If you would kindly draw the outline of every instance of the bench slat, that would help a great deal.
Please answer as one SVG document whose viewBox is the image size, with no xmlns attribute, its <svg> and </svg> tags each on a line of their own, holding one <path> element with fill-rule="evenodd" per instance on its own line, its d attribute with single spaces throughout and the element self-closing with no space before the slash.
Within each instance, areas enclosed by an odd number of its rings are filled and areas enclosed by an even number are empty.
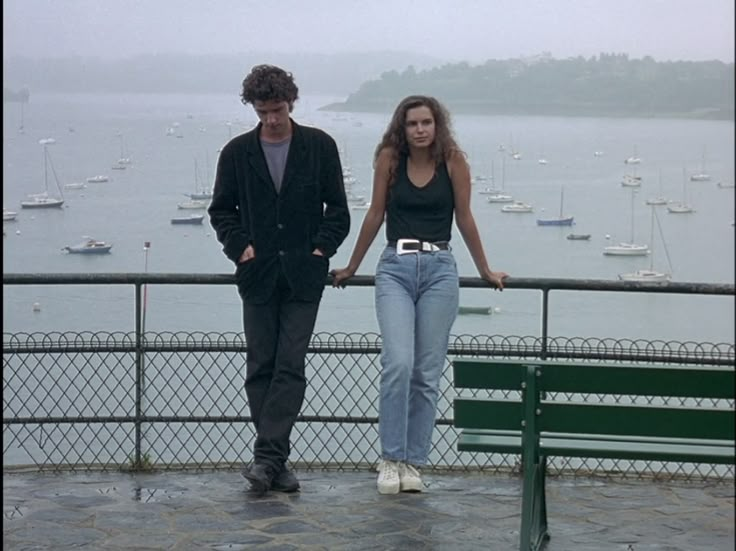
<svg viewBox="0 0 736 551">
<path fill-rule="evenodd" d="M 554 456 L 640 460 L 651 460 L 677 462 L 693 462 L 715 464 L 733 464 L 735 451 L 734 442 L 711 445 L 690 444 L 683 440 L 678 442 L 644 441 L 640 439 L 632 441 L 624 439 L 608 440 L 597 438 L 592 439 L 560 437 L 555 435 L 546 435 L 541 438 L 539 444 L 541 454 L 548 456 Z M 459 451 L 520 454 L 522 449 L 520 432 L 473 431 L 467 430 L 461 433 L 457 445 Z"/>
<path fill-rule="evenodd" d="M 734 464 L 734 441 L 727 445 L 709 446 L 645 442 L 628 442 L 624 440 L 592 440 L 546 437 L 540 439 L 540 453 L 549 456 L 583 457 L 638 460 L 654 460 L 676 462 L 688 462 L 730 464 Z"/>
<path fill-rule="evenodd" d="M 519 430 L 523 416 L 523 404 L 519 401 L 487 400 L 476 398 L 456 398 L 453 405 L 454 413 L 454 426 L 459 428 L 478 429 Z"/>
<path fill-rule="evenodd" d="M 555 432 L 670 437 L 675 438 L 696 438 L 718 440 L 733 440 L 736 434 L 734 414 L 733 410 L 698 409 L 678 407 L 639 406 L 616 404 L 596 404 L 543 402 L 540 409 L 541 413 L 536 419 L 539 431 Z"/>
<path fill-rule="evenodd" d="M 538 384 L 539 391 L 576 393 L 660 396 L 724 399 L 734 398 L 734 371 L 728 368 L 710 367 L 619 366 L 613 365 L 551 365 L 544 365 Z"/>
<path fill-rule="evenodd" d="M 458 451 L 473 451 L 495 453 L 502 453 L 519 454 L 521 450 L 521 435 L 520 431 L 484 431 L 480 432 L 467 430 L 460 433 L 457 445 Z"/>
<path fill-rule="evenodd" d="M 456 388 L 512 390 L 520 390 L 525 376 L 526 364 L 509 364 L 476 359 L 458 359 L 452 362 L 453 370 L 453 383 Z"/>
<path fill-rule="evenodd" d="M 454 387 L 459 388 L 513 390 L 520 390 L 527 366 L 542 366 L 542 375 L 538 383 L 540 391 L 547 391 L 589 394 L 610 394 L 733 399 L 736 386 L 736 374 L 732 367 L 704 366 L 669 366 L 638 364 L 568 362 L 559 360 L 502 360 L 478 358 L 458 358 L 453 361 Z"/>
</svg>

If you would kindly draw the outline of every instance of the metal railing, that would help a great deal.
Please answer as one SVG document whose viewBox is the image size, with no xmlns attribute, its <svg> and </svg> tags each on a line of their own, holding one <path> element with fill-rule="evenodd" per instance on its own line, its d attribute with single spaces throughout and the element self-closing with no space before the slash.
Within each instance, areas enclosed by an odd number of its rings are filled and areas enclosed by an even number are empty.
<svg viewBox="0 0 736 551">
<path fill-rule="evenodd" d="M 232 467 L 249 461 L 254 433 L 242 387 L 243 357 L 248 347 L 240 333 L 157 333 L 144 331 L 144 290 L 146 285 L 235 285 L 234 276 L 215 274 L 4 274 L 4 285 L 131 285 L 135 287 L 135 332 L 3 333 L 3 469 L 26 467 L 57 470 Z M 374 464 L 378 458 L 377 404 L 381 340 L 378 334 L 320 333 L 313 335 L 307 359 L 308 392 L 293 437 L 292 461 L 304 468 L 361 469 Z M 592 280 L 517 278 L 507 280 L 507 289 L 536 289 L 542 293 L 540 336 L 465 335 L 451 339 L 447 360 L 458 355 L 489 356 L 512 358 L 556 358 L 733 366 L 736 356 L 733 343 L 710 343 L 558 337 L 548 335 L 550 291 L 607 291 L 734 296 L 734 285 L 698 283 L 655 284 Z M 436 432 L 430 457 L 431 468 L 444 469 L 520 470 L 518 456 L 455 451 L 456 431 L 452 426 L 452 400 L 454 396 L 450 370 L 446 368 L 442 379 Z M 733 467 L 554 458 L 548 463 L 551 473 L 604 473 L 610 475 L 733 479 Z M 479 278 L 460 278 L 462 288 L 483 288 L 489 285 Z M 374 286 L 373 276 L 355 276 L 349 286 Z M 733 402 L 715 405 L 733 408 Z"/>
</svg>

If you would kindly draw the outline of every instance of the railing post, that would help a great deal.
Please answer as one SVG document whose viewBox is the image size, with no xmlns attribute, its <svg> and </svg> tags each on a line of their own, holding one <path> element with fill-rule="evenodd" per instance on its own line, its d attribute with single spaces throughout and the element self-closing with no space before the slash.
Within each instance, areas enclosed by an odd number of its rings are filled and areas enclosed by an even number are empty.
<svg viewBox="0 0 736 551">
<path fill-rule="evenodd" d="M 143 320 L 143 315 L 142 284 L 136 281 L 135 286 L 135 331 L 136 335 L 135 342 L 135 424 L 135 444 L 133 468 L 135 470 L 139 469 L 142 460 L 141 453 L 141 446 L 142 432 L 141 428 L 142 406 L 142 388 L 144 363 Z"/>
<path fill-rule="evenodd" d="M 542 322 L 541 331 L 541 348 L 540 359 L 547 359 L 548 343 L 548 332 L 549 288 L 542 288 L 542 301 L 541 324 Z"/>
</svg>

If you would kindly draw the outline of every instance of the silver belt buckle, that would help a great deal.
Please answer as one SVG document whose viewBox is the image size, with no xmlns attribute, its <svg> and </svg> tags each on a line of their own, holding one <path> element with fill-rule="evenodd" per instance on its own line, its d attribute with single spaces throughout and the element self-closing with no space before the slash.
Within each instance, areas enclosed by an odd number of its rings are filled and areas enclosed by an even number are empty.
<svg viewBox="0 0 736 551">
<path fill-rule="evenodd" d="M 396 241 L 396 249 L 397 255 L 407 254 L 412 253 L 418 253 L 420 249 L 406 250 L 403 247 L 408 244 L 420 244 L 419 240 L 413 239 L 407 239 L 403 238 Z"/>
</svg>

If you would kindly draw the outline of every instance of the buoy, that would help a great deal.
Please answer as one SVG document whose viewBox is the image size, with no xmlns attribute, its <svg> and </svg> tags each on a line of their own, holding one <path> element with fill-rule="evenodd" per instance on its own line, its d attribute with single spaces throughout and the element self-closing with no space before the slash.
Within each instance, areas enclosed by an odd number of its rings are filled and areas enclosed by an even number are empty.
<svg viewBox="0 0 736 551">
<path fill-rule="evenodd" d="M 20 235 L 21 233 L 21 231 L 20 230 L 16 230 L 16 235 Z"/>
<path fill-rule="evenodd" d="M 39 312 L 41 311 L 41 307 L 40 303 L 36 302 L 33 305 L 33 312 Z"/>
<path fill-rule="evenodd" d="M 610 234 L 606 234 L 605 237 L 605 239 L 609 240 L 611 238 Z"/>
</svg>

